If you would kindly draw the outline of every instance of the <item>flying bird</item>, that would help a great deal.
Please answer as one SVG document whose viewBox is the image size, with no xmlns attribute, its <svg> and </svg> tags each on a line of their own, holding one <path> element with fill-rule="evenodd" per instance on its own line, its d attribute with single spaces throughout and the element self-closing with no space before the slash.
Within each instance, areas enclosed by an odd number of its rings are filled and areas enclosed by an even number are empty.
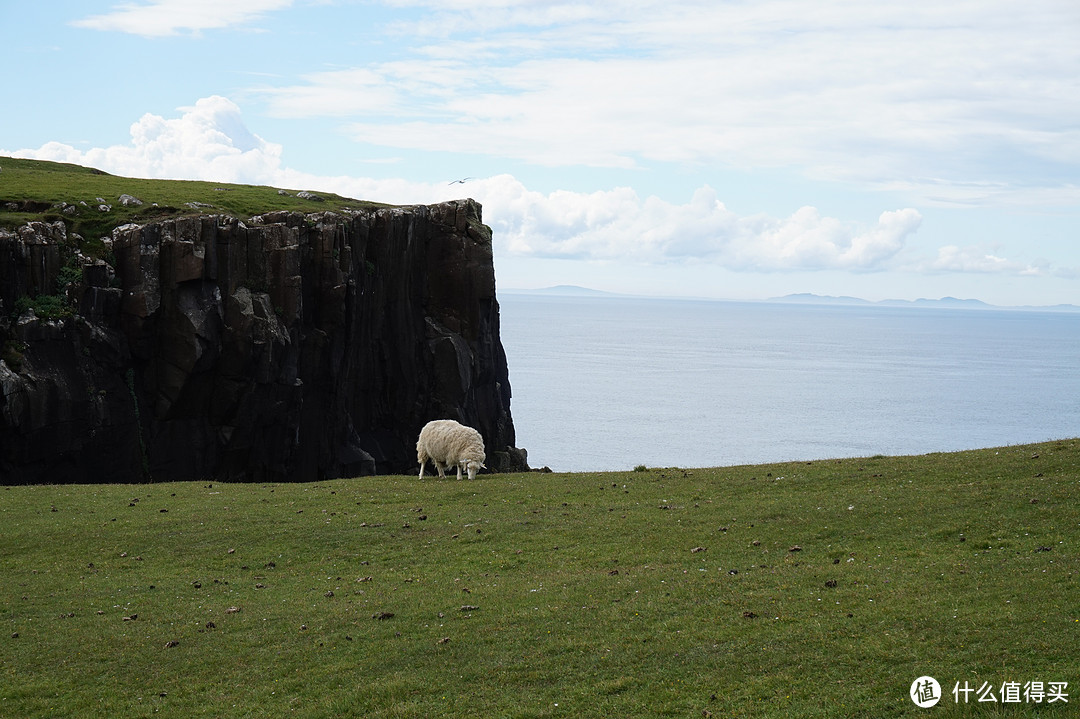
<svg viewBox="0 0 1080 719">
<path fill-rule="evenodd" d="M 472 177 L 464 177 L 466 178 L 459 179 L 448 183 L 448 185 L 459 184 L 463 184 L 467 181 L 473 179 Z"/>
</svg>

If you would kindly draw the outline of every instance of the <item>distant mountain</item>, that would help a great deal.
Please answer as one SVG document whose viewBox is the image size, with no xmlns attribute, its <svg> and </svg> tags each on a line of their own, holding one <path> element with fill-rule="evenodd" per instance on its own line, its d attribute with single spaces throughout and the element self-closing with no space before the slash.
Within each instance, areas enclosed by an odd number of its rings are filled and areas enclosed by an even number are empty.
<svg viewBox="0 0 1080 719">
<path fill-rule="evenodd" d="M 799 293 L 797 294 L 790 294 L 782 297 L 770 298 L 769 302 L 800 304 L 820 304 L 843 305 L 867 305 L 874 304 L 869 301 L 864 299 L 846 296 L 824 296 L 808 293 Z"/>
<path fill-rule="evenodd" d="M 535 289 L 509 289 L 500 291 L 509 294 L 536 294 L 552 296 L 565 296 L 588 297 L 611 296 L 621 296 L 619 294 L 573 285 L 558 285 L 550 287 Z"/>
<path fill-rule="evenodd" d="M 1080 312 L 1080 306 L 1068 304 L 1049 306 L 1036 306 L 1006 307 L 994 305 L 975 299 L 961 299 L 949 296 L 938 299 L 921 298 L 914 300 L 890 299 L 874 302 L 859 298 L 844 296 L 825 296 L 808 293 L 799 293 L 769 299 L 767 302 L 796 304 L 839 305 L 934 308 L 951 309 L 1008 309 L 1065 312 Z"/>
<path fill-rule="evenodd" d="M 1003 306 L 993 305 L 977 299 L 962 299 L 948 296 L 937 299 L 921 298 L 914 300 L 888 299 L 879 301 L 873 301 L 851 296 L 833 296 L 808 293 L 797 293 L 763 300 L 768 303 L 867 307 L 901 307 L 935 309 L 999 310 L 1003 309 L 1050 312 L 1080 312 L 1080 305 L 1062 304 L 1050 306 Z M 500 294 L 553 296 L 558 297 L 602 297 L 619 298 L 724 301 L 714 298 L 675 297 L 669 296 L 662 297 L 622 294 L 573 285 L 559 285 L 537 289 L 520 289 L 508 288 L 499 290 Z"/>
<path fill-rule="evenodd" d="M 883 306 L 902 306 L 906 307 L 910 306 L 944 308 L 975 309 L 993 309 L 994 306 L 979 300 L 973 299 L 960 299 L 952 297 L 944 297 L 938 300 L 922 298 L 911 301 L 905 300 L 884 300 L 876 304 Z"/>
</svg>

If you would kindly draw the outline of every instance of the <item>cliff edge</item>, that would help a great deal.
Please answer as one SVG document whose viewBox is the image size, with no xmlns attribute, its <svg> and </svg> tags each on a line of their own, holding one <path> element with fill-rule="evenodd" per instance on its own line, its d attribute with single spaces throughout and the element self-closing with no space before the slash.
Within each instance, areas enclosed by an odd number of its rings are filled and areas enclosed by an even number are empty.
<svg viewBox="0 0 1080 719">
<path fill-rule="evenodd" d="M 477 428 L 484 438 L 491 470 L 527 470 L 525 450 L 516 449 L 506 359 L 500 339 L 490 232 L 475 201 L 465 200 L 428 206 L 390 207 L 310 214 L 280 211 L 241 220 L 223 214 L 179 217 L 113 229 L 104 258 L 72 257 L 64 221 L 31 222 L 0 234 L 0 483 L 130 482 L 205 479 L 249 481 L 309 481 L 348 476 L 412 472 L 417 468 L 415 442 L 422 425 L 433 418 L 452 418 Z M 41 316 L 26 299 L 45 296 L 61 287 L 61 310 Z"/>
</svg>

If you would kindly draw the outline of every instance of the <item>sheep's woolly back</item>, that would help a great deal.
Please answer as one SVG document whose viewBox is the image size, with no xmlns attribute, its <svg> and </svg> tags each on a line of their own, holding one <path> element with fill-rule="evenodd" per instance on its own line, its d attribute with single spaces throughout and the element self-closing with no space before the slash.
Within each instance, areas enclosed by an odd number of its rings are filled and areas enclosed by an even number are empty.
<svg viewBox="0 0 1080 719">
<path fill-rule="evenodd" d="M 469 460 L 482 464 L 486 458 L 483 440 L 479 432 L 473 428 L 465 426 L 453 420 L 435 420 L 425 425 L 420 434 L 417 444 L 418 461 L 422 466 L 426 460 L 451 466 L 463 464 Z"/>
</svg>

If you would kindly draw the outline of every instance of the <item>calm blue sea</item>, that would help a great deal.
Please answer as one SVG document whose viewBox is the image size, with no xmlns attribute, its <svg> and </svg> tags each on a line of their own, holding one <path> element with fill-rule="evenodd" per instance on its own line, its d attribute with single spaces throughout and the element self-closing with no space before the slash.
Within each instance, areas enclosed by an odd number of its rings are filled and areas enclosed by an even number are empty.
<svg viewBox="0 0 1080 719">
<path fill-rule="evenodd" d="M 530 466 L 566 471 L 626 470 L 638 465 L 691 467 L 960 450 L 1080 436 L 1080 314 L 1020 311 L 866 307 L 501 294 L 501 336 L 508 358 L 517 444 L 528 449 Z"/>
</svg>

